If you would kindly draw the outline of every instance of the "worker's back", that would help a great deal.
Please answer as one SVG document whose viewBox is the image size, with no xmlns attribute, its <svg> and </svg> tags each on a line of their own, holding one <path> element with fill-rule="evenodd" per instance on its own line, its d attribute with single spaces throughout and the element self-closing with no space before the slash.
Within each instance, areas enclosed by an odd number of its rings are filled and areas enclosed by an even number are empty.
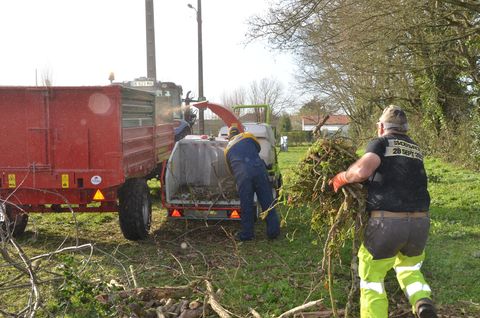
<svg viewBox="0 0 480 318">
<path fill-rule="evenodd" d="M 229 143 L 225 151 L 226 158 L 229 164 L 232 168 L 238 164 L 247 164 L 253 166 L 259 166 L 257 165 L 265 166 L 264 161 L 259 157 L 260 146 L 253 135 L 249 133 L 243 133 L 234 137 Z"/>
</svg>

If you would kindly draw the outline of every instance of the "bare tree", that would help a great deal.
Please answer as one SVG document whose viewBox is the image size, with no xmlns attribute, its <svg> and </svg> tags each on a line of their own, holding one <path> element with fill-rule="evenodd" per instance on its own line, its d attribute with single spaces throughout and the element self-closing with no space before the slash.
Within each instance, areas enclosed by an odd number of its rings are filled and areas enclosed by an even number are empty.
<svg viewBox="0 0 480 318">
<path fill-rule="evenodd" d="M 229 93 L 224 92 L 221 99 L 222 99 L 222 104 L 226 106 L 231 107 L 237 105 L 242 105 L 246 103 L 247 95 L 245 88 L 241 87 L 236 89 L 233 92 Z"/>
<path fill-rule="evenodd" d="M 269 78 L 264 78 L 259 81 L 252 81 L 247 90 L 242 87 L 235 90 L 229 94 L 225 93 L 222 97 L 222 101 L 224 105 L 229 106 L 249 104 L 266 104 L 270 106 L 273 115 L 277 116 L 286 111 L 295 107 L 296 105 L 292 96 L 286 94 L 283 85 L 278 80 Z"/>
<path fill-rule="evenodd" d="M 255 104 L 268 104 L 272 107 L 272 112 L 278 113 L 283 107 L 284 100 L 283 99 L 283 87 L 281 83 L 273 79 L 263 78 L 259 82 L 255 81 L 251 82 L 248 95 L 250 103 Z"/>
<path fill-rule="evenodd" d="M 318 97 L 316 96 L 302 106 L 299 111 L 299 114 L 305 116 L 311 116 L 316 119 L 315 121 L 319 120 L 327 115 L 329 115 L 338 111 L 340 107 L 334 103 L 330 103 L 329 100 L 330 99 Z"/>
<path fill-rule="evenodd" d="M 43 85 L 48 87 L 53 85 L 53 72 L 49 67 L 45 67 L 47 68 L 44 68 L 41 74 L 41 81 Z"/>
</svg>

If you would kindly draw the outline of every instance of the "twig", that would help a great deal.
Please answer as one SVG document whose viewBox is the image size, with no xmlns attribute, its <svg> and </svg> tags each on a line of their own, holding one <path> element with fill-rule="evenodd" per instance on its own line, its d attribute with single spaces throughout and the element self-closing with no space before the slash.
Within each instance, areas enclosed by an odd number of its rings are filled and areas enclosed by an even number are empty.
<svg viewBox="0 0 480 318">
<path fill-rule="evenodd" d="M 310 302 L 296 307 L 289 310 L 283 313 L 279 316 L 276 318 L 284 318 L 292 316 L 297 313 L 311 307 L 318 306 L 323 302 L 323 299 L 318 299 L 320 300 L 312 301 Z"/>
<path fill-rule="evenodd" d="M 87 243 L 79 246 L 73 246 L 67 247 L 60 249 L 58 249 L 52 252 L 39 255 L 36 256 L 31 258 L 31 262 L 32 261 L 44 258 L 48 258 L 56 254 L 57 254 L 74 251 L 78 251 L 87 248 L 91 248 L 89 249 L 93 250 L 93 246 L 91 243 Z"/>
<path fill-rule="evenodd" d="M 110 254 L 97 247 L 95 247 L 95 249 L 103 254 L 108 256 L 112 258 L 123 270 L 124 271 L 128 286 L 131 286 L 131 283 L 129 275 L 127 270 L 125 267 L 117 258 Z"/>
<path fill-rule="evenodd" d="M 31 286 L 31 284 L 29 283 L 24 283 L 26 284 L 9 285 L 11 286 L 0 287 L 0 291 L 4 291 L 16 289 L 23 289 Z M 61 280 L 63 280 L 63 277 L 56 277 L 58 278 L 53 278 L 41 281 L 37 281 L 37 285 L 42 285 L 54 282 Z"/>
<path fill-rule="evenodd" d="M 251 313 L 254 318 L 261 318 L 261 316 L 255 309 L 251 308 L 249 308 L 249 312 Z"/>
<path fill-rule="evenodd" d="M 76 218 L 76 214 L 67 198 L 61 194 L 55 191 L 50 191 L 45 189 L 41 189 L 26 187 L 24 187 L 25 189 L 34 190 L 44 193 L 52 194 L 57 196 L 61 198 L 67 206 L 70 211 L 75 224 L 75 234 L 76 244 L 78 247 L 79 243 L 79 227 L 78 222 Z"/>
<path fill-rule="evenodd" d="M 214 311 L 222 318 L 230 318 L 231 316 L 220 304 L 216 299 L 215 294 L 213 290 L 213 288 L 211 284 L 208 280 L 205 280 L 208 296 L 208 302 Z"/>
<path fill-rule="evenodd" d="M 476 306 L 480 306 L 480 303 L 476 303 L 471 300 L 470 301 L 460 300 L 459 301 L 459 302 L 464 303 L 470 305 Z"/>
<path fill-rule="evenodd" d="M 183 275 L 187 276 L 181 263 L 177 258 L 176 256 L 171 253 L 170 254 L 175 260 L 179 265 L 182 273 Z"/>
<path fill-rule="evenodd" d="M 358 258 L 357 254 L 359 249 L 360 234 L 362 223 L 362 214 L 360 211 L 355 218 L 354 232 L 354 236 L 352 240 L 352 249 L 351 256 L 352 254 L 351 265 L 351 277 L 352 281 L 350 289 L 345 307 L 345 317 L 349 317 L 351 312 L 353 312 L 354 299 L 358 290 L 359 285 L 358 264 Z"/>
<path fill-rule="evenodd" d="M 129 267 L 132 279 L 134 286 L 134 288 L 137 288 L 138 286 L 135 276 L 133 267 L 131 264 Z"/>
<path fill-rule="evenodd" d="M 40 294 L 37 285 L 37 278 L 35 273 L 31 266 L 31 261 L 26 255 L 18 244 L 10 237 L 10 243 L 14 246 L 17 251 L 19 256 L 24 263 L 31 283 L 32 290 L 28 305 L 29 309 L 28 313 L 31 318 L 35 317 L 36 312 L 39 306 L 40 300 Z M 32 299 L 34 300 L 32 305 Z"/>
</svg>

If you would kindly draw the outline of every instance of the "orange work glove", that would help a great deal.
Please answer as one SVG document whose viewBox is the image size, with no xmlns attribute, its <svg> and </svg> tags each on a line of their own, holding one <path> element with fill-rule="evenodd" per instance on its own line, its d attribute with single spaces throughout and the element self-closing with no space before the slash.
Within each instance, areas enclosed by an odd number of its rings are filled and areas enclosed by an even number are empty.
<svg viewBox="0 0 480 318">
<path fill-rule="evenodd" d="M 345 185 L 349 183 L 346 178 L 346 171 L 342 171 L 329 180 L 329 185 L 332 186 L 333 186 L 334 192 L 338 192 L 339 189 Z"/>
</svg>

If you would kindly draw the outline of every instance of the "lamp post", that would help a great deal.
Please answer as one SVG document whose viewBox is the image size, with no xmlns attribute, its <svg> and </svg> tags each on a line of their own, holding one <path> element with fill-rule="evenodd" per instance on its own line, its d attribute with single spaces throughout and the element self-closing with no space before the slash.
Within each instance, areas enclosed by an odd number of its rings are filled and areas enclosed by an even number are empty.
<svg viewBox="0 0 480 318">
<path fill-rule="evenodd" d="M 190 4 L 188 4 L 188 7 L 196 11 L 197 26 L 198 40 L 198 87 L 199 93 L 198 100 L 201 101 L 205 100 L 203 89 L 203 60 L 202 37 L 202 21 L 201 0 L 197 0 L 197 8 Z M 205 134 L 204 123 L 204 109 L 199 109 L 199 126 L 200 134 Z"/>
</svg>

